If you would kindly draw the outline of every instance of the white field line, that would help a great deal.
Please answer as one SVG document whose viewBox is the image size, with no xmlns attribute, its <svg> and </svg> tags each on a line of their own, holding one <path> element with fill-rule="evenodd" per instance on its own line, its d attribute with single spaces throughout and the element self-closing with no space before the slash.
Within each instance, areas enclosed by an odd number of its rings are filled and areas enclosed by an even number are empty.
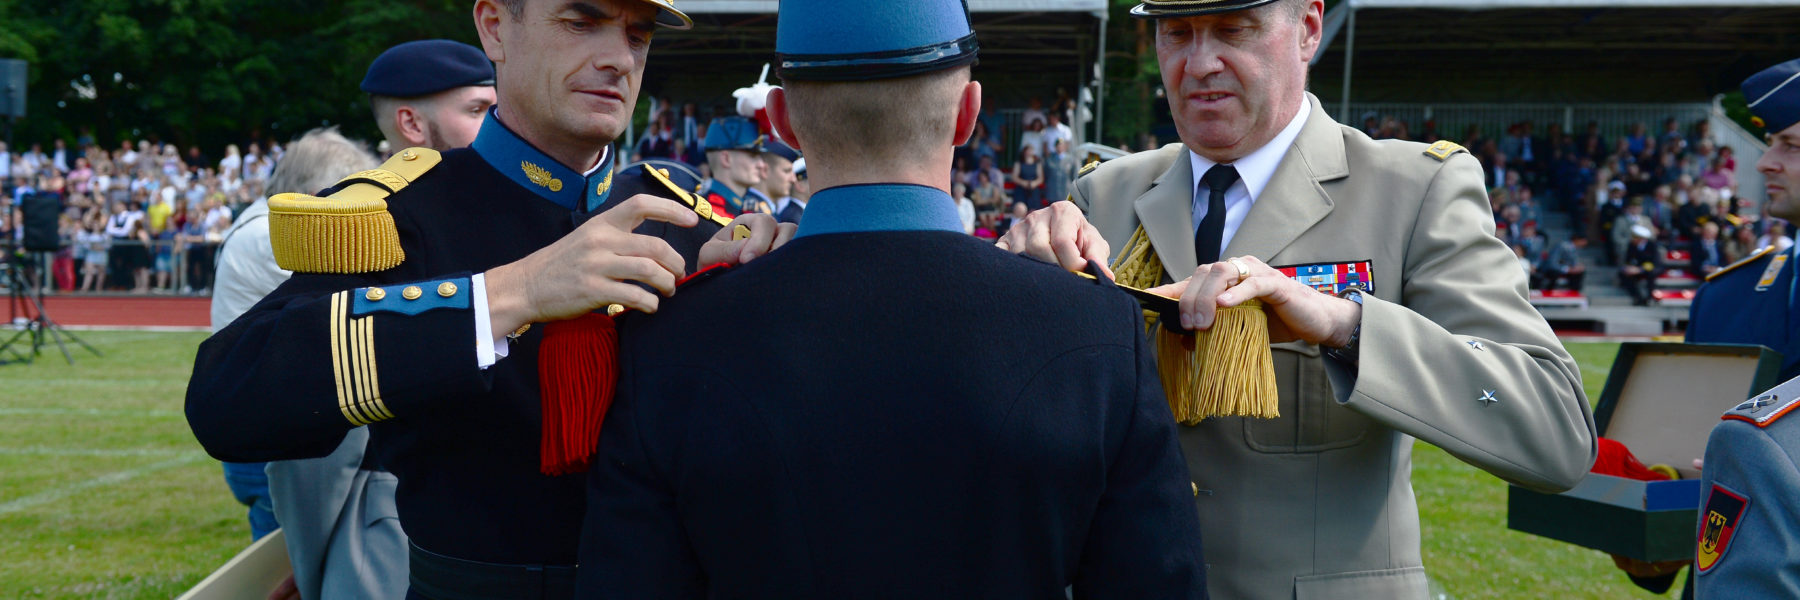
<svg viewBox="0 0 1800 600">
<path fill-rule="evenodd" d="M 30 446 L 26 447 L 0 447 L 0 456 L 67 456 L 90 457 L 165 457 L 188 456 L 194 454 L 194 450 L 144 448 L 134 449 L 103 449 L 59 448 L 43 446 Z"/>
<path fill-rule="evenodd" d="M 9 514 L 59 500 L 87 490 L 114 485 L 154 472 L 198 462 L 207 458 L 204 454 L 196 452 L 141 467 L 106 474 L 92 479 L 0 503 L 0 515 Z"/>
<path fill-rule="evenodd" d="M 20 407 L 14 408 L 0 407 L 0 416 L 78 416 L 101 417 L 143 417 L 166 418 L 183 417 L 185 412 L 178 410 L 156 409 L 116 409 L 70 408 L 51 407 L 47 408 Z"/>
</svg>

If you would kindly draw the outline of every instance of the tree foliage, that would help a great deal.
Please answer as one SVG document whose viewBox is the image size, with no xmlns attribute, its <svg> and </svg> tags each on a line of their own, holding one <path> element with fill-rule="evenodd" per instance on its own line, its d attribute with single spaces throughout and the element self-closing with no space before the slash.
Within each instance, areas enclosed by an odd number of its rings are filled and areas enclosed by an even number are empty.
<svg viewBox="0 0 1800 600">
<path fill-rule="evenodd" d="M 369 116 L 367 98 L 357 89 L 367 65 L 380 51 L 398 42 L 442 37 L 476 44 L 469 3 L 462 0 L 335 0 L 307 3 L 272 0 L 67 0 L 56 2 L 0 0 L 0 58 L 20 58 L 29 62 L 28 115 L 15 126 L 19 142 L 73 137 L 87 127 L 102 144 L 145 137 L 216 150 L 223 145 L 259 137 L 282 141 L 318 125 L 341 124 L 346 133 L 372 139 L 378 136 Z"/>
</svg>

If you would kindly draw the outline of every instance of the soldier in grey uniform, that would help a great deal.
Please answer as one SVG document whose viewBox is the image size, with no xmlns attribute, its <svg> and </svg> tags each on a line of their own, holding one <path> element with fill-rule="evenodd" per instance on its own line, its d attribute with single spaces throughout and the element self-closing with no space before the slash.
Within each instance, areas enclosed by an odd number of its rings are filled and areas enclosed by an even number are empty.
<svg viewBox="0 0 1800 600">
<path fill-rule="evenodd" d="M 1427 597 L 1417 506 L 1410 483 L 1410 453 L 1417 438 L 1508 481 L 1545 492 L 1569 489 L 1584 476 L 1595 458 L 1595 431 L 1576 364 L 1526 298 L 1526 282 L 1513 254 L 1494 236 L 1479 164 L 1457 145 L 1380 141 L 1333 121 L 1304 87 L 1307 61 L 1319 50 L 1324 8 L 1320 0 L 1144 0 L 1132 14 L 1155 21 L 1155 46 L 1181 143 L 1104 163 L 1076 181 L 1070 201 L 1033 213 L 999 244 L 1076 269 L 1148 246 L 1161 265 L 1144 284 L 1181 299 L 1180 325 L 1191 330 L 1210 327 L 1216 310 L 1258 297 L 1268 308 L 1280 418 L 1209 418 L 1181 432 L 1199 508 L 1210 592 L 1220 598 L 1383 599 Z M 1293 279 L 1300 269 L 1329 274 L 1316 286 Z"/>
<path fill-rule="evenodd" d="M 1696 598 L 1800 598 L 1800 560 L 1792 549 L 1800 544 L 1800 515 L 1793 504 L 1800 495 L 1800 418 L 1787 415 L 1800 405 L 1800 347 L 1793 320 L 1800 297 L 1793 251 L 1766 249 L 1709 276 L 1692 308 L 1689 341 L 1760 344 L 1784 353 L 1782 376 L 1789 381 L 1733 408 L 1711 432 L 1704 457 L 1694 574 Z M 1767 179 L 1770 215 L 1790 220 L 1800 219 L 1800 63 L 1799 59 L 1777 65 L 1748 78 L 1742 86 L 1756 125 L 1769 131 L 1769 147 L 1756 167 Z"/>
</svg>

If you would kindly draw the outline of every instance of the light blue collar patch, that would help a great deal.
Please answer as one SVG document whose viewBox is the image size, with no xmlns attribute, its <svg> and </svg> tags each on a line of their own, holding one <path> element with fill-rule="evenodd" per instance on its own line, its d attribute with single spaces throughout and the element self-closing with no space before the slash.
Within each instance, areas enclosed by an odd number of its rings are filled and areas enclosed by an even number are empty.
<svg viewBox="0 0 1800 600">
<path fill-rule="evenodd" d="M 795 237 L 840 233 L 884 231 L 947 231 L 960 233 L 964 231 L 954 200 L 945 191 L 931 187 L 909 184 L 860 184 L 827 188 L 812 195 L 806 206 L 806 212 Z"/>
<path fill-rule="evenodd" d="M 605 204 L 612 184 L 613 153 L 607 148 L 598 167 L 586 175 L 577 172 L 543 153 L 500 122 L 496 110 L 491 109 L 471 147 L 481 157 L 516 184 L 568 210 L 580 212 L 590 212 Z"/>
</svg>

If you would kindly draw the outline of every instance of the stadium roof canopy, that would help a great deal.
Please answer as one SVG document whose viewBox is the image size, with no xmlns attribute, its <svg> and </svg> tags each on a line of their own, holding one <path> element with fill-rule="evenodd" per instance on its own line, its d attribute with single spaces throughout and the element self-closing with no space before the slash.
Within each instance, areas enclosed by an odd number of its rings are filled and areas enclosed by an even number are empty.
<svg viewBox="0 0 1800 600">
<path fill-rule="evenodd" d="M 1315 57 L 1311 88 L 1333 104 L 1342 96 L 1346 69 L 1350 73 L 1352 101 L 1360 102 L 1704 102 L 1716 94 L 1735 90 L 1742 79 L 1767 66 L 1800 56 L 1800 8 L 1791 0 L 1342 0 L 1326 17 L 1326 50 Z"/>
<path fill-rule="evenodd" d="M 1027 97 L 1040 96 L 1048 103 L 1060 86 L 1072 95 L 1095 76 L 1109 0 L 967 0 L 982 51 L 974 75 L 983 82 L 988 106 L 1023 106 Z M 681 0 L 677 6 L 695 19 L 695 27 L 686 31 L 658 31 L 646 74 L 644 93 L 708 105 L 729 103 L 731 90 L 754 83 L 764 63 L 773 63 L 777 0 Z M 771 73 L 770 83 L 779 83 Z"/>
</svg>

